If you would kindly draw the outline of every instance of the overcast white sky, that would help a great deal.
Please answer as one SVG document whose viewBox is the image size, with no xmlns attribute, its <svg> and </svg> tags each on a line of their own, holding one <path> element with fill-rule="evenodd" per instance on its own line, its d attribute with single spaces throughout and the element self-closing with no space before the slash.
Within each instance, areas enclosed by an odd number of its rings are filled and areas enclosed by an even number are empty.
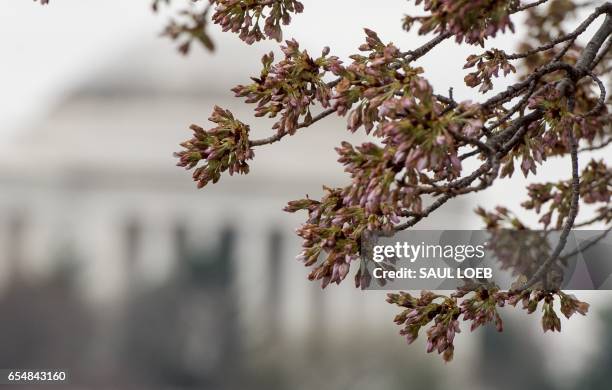
<svg viewBox="0 0 612 390">
<path fill-rule="evenodd" d="M 132 41 L 154 35 L 160 23 L 149 11 L 146 0 L 56 0 L 52 5 L 43 7 L 33 1 L 15 0 L 5 0 L 0 3 L 0 86 L 0 136 L 12 128 L 39 115 L 46 110 L 53 99 L 80 79 L 86 77 L 92 67 Z"/>
</svg>

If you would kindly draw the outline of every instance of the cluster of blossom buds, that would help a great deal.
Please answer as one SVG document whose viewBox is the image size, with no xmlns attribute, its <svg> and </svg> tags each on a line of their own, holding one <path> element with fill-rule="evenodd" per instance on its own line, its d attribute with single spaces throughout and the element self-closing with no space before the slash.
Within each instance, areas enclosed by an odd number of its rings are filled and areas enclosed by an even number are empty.
<svg viewBox="0 0 612 390">
<path fill-rule="evenodd" d="M 208 16 L 209 6 L 202 11 L 198 11 L 191 9 L 187 9 L 180 12 L 180 15 L 187 21 L 181 22 L 172 19 L 166 26 L 162 34 L 174 41 L 182 40 L 178 47 L 179 52 L 185 55 L 189 54 L 193 41 L 198 42 L 212 52 L 215 48 L 214 44 L 207 32 Z"/>
<path fill-rule="evenodd" d="M 334 107 L 340 115 L 346 114 L 355 103 L 360 103 L 358 107 L 350 113 L 348 121 L 348 130 L 355 131 L 363 125 L 368 134 L 374 127 L 375 122 L 379 120 L 379 109 L 384 102 L 399 93 L 407 92 L 411 87 L 416 86 L 420 90 L 428 90 L 431 86 L 423 79 L 416 76 L 423 71 L 419 68 L 412 68 L 404 61 L 398 48 L 392 44 L 384 44 L 373 30 L 365 29 L 366 35 L 366 42 L 358 48 L 363 52 L 369 52 L 368 56 L 360 55 L 352 55 L 353 62 L 342 71 L 338 72 L 342 77 L 335 88 L 334 101 Z"/>
<path fill-rule="evenodd" d="M 559 316 L 557 315 L 553 305 L 554 303 L 552 296 L 547 294 L 544 299 L 542 310 L 544 314 L 542 318 L 542 325 L 544 332 L 549 331 L 555 332 L 553 331 L 561 332 L 561 322 Z"/>
<path fill-rule="evenodd" d="M 592 146 L 596 144 L 595 140 L 606 140 L 611 136 L 610 125 L 612 122 L 612 114 L 609 113 L 607 106 L 605 106 L 600 110 L 604 111 L 598 115 L 592 115 L 584 117 L 579 115 L 577 120 L 578 126 L 574 127 L 576 138 L 585 141 Z M 594 99 L 584 98 L 580 98 L 580 91 L 585 90 L 581 88 L 577 92 L 577 111 L 588 112 L 588 110 L 578 106 L 587 101 L 589 102 L 593 102 Z M 594 107 L 596 103 L 590 103 L 588 107 Z"/>
<path fill-rule="evenodd" d="M 542 322 L 543 331 L 561 331 L 561 325 L 560 319 L 556 313 L 554 306 L 555 295 L 560 299 L 561 312 L 569 319 L 576 313 L 583 315 L 587 314 L 589 307 L 587 303 L 580 301 L 574 296 L 557 290 L 553 291 L 545 291 L 541 290 L 535 291 L 525 290 L 521 292 L 512 292 L 508 293 L 508 304 L 515 306 L 520 300 L 523 308 L 530 314 L 536 311 L 540 302 L 543 302 L 542 309 L 543 313 Z"/>
<path fill-rule="evenodd" d="M 378 124 L 373 134 L 382 138 L 387 147 L 386 155 L 393 155 L 395 165 L 405 164 L 406 168 L 420 171 L 427 169 L 450 172 L 449 178 L 456 176 L 462 167 L 456 152 L 455 141 L 450 132 L 462 133 L 467 136 L 473 136 L 479 133 L 483 125 L 478 106 L 466 102 L 461 104 L 454 110 L 449 110 L 434 96 L 432 87 L 426 79 L 420 76 L 422 69 L 412 67 L 402 59 L 399 49 L 391 44 L 384 45 L 376 33 L 366 29 L 366 42 L 359 50 L 370 52 L 368 56 L 357 55 L 353 56 L 353 63 L 346 67 L 341 79 L 335 89 L 334 106 L 341 115 L 348 112 L 355 103 L 359 105 L 349 113 L 348 130 L 355 131 L 363 126 L 368 134 Z M 434 123 L 442 122 L 441 126 L 434 126 Z"/>
<path fill-rule="evenodd" d="M 579 141 L 584 140 L 593 146 L 595 138 L 601 138 L 605 139 L 610 117 L 609 115 L 604 115 L 585 117 L 579 114 L 571 113 L 559 109 L 559 106 L 553 106 L 545 113 L 545 119 L 547 124 L 546 129 L 541 136 L 541 140 L 533 143 L 539 146 L 545 156 L 563 156 L 568 154 L 570 150 L 569 130 L 572 129 L 575 139 Z"/>
<path fill-rule="evenodd" d="M 454 110 L 445 110 L 445 106 L 434 97 L 431 85 L 419 75 L 421 69 L 414 69 L 404 63 L 395 67 L 388 66 L 396 63 L 399 51 L 392 45 L 384 45 L 373 31 L 366 30 L 367 43 L 360 48 L 371 52 L 369 56 L 353 56 L 354 62 L 345 69 L 341 70 L 342 78 L 335 88 L 334 103 L 337 110 L 342 113 L 347 112 L 356 101 L 362 101 L 349 115 L 349 128 L 353 131 L 363 125 L 367 132 L 377 125 L 374 135 L 381 138 L 383 146 L 367 142 L 356 148 L 346 141 L 337 149 L 339 160 L 353 179 L 350 185 L 337 190 L 337 203 L 333 208 L 324 207 L 329 218 L 311 218 L 298 232 L 305 240 L 303 257 L 307 258 L 306 264 L 311 265 L 322 249 L 320 245 L 314 246 L 310 237 L 317 236 L 317 243 L 329 238 L 321 234 L 345 234 L 345 223 L 351 220 L 358 230 L 392 232 L 407 209 L 417 214 L 422 211 L 421 194 L 414 189 L 420 182 L 429 180 L 424 172 L 431 171 L 437 177 L 450 179 L 460 176 L 461 164 L 458 154 L 458 148 L 463 145 L 454 136 L 476 137 L 480 134 L 483 124 L 479 106 L 467 102 L 457 105 Z M 318 280 L 320 275 L 331 275 L 329 266 L 324 266 L 311 276 Z M 320 212 L 321 205 L 308 200 L 306 209 L 314 207 L 316 212 Z M 250 87 L 250 93 L 255 94 L 258 88 L 257 83 Z M 271 59 L 266 57 L 264 68 L 270 68 Z M 253 96 L 254 102 L 263 99 L 263 94 Z M 239 93 L 246 94 L 249 87 L 240 87 Z M 291 203 L 290 211 L 298 211 Z M 339 240 L 334 236 L 333 244 Z M 330 230 L 330 224 L 336 229 Z"/>
<path fill-rule="evenodd" d="M 575 118 L 574 134 L 577 139 L 588 141 L 591 146 L 596 138 L 606 139 L 609 132 L 609 124 L 612 118 L 607 105 L 600 101 L 601 97 L 598 90 L 593 88 L 593 81 L 587 77 L 578 81 L 574 86 Z M 527 29 L 527 33 L 530 38 L 519 45 L 520 52 L 532 52 L 540 45 L 548 43 L 555 37 L 566 35 L 563 23 L 568 14 L 575 14 L 577 3 L 566 0 L 557 0 L 550 3 L 546 13 L 541 13 L 537 7 L 529 8 L 526 23 L 533 28 Z M 575 39 L 568 48 L 557 46 L 545 51 L 540 51 L 522 59 L 521 77 L 525 77 L 562 56 L 564 62 L 574 67 L 580 55 L 586 49 Z M 541 79 L 540 84 L 548 83 L 544 89 L 548 94 L 541 94 L 533 103 L 532 107 L 549 99 L 556 103 L 560 108 L 553 107 L 551 113 L 557 113 L 565 107 L 563 102 L 559 102 L 560 97 L 554 90 L 554 84 L 566 76 L 565 72 L 554 72 L 544 75 Z M 547 132 L 544 138 L 547 148 L 547 155 L 566 155 L 569 150 L 566 140 L 558 134 Z M 605 72 L 605 61 L 601 61 L 593 71 L 596 73 Z M 599 111 L 591 111 L 599 105 Z M 590 112 L 589 116 L 583 116 Z"/>
<path fill-rule="evenodd" d="M 539 108 L 545 111 L 545 118 L 551 125 L 555 125 L 561 118 L 568 115 L 567 102 L 565 96 L 563 96 L 560 90 L 556 88 L 553 83 L 547 83 L 541 91 L 530 98 L 528 108 L 533 109 Z"/>
<path fill-rule="evenodd" d="M 535 175 L 537 172 L 537 164 L 541 164 L 546 158 L 548 154 L 547 152 L 551 143 L 545 141 L 547 133 L 543 120 L 537 120 L 530 123 L 527 127 L 527 131 L 522 138 L 522 142 L 514 146 L 506 156 L 502 160 L 502 167 L 500 177 L 511 177 L 515 169 L 514 162 L 516 158 L 521 160 L 520 168 L 525 178 L 531 173 Z"/>
<path fill-rule="evenodd" d="M 463 315 L 463 319 L 467 321 L 472 321 L 470 330 L 473 331 L 479 327 L 491 322 L 495 324 L 496 329 L 500 332 L 503 330 L 503 323 L 496 307 L 503 307 L 508 299 L 508 295 L 496 288 L 478 288 L 470 297 L 463 300 L 461 304 L 461 311 Z M 459 295 L 466 293 L 467 291 L 459 293 Z"/>
<path fill-rule="evenodd" d="M 531 230 L 506 208 L 499 206 L 491 213 L 480 207 L 476 209 L 476 213 L 483 219 L 489 234 L 487 249 L 494 255 L 502 270 L 510 270 L 512 275 L 521 278 L 528 278 L 535 274 L 542 262 L 550 254 L 551 246 L 546 232 L 542 231 Z M 523 284 L 517 279 L 517 287 Z"/>
<path fill-rule="evenodd" d="M 542 206 L 550 202 L 548 211 L 540 218 L 539 222 L 543 224 L 545 228 L 550 224 L 554 210 L 558 211 L 558 216 L 556 226 L 561 227 L 570 210 L 571 194 L 571 184 L 565 181 L 557 183 L 543 183 L 545 184 L 535 183 L 531 184 L 527 187 L 529 199 L 521 204 L 525 209 L 532 209 L 539 214 Z"/>
<path fill-rule="evenodd" d="M 417 338 L 421 329 L 434 320 L 434 324 L 427 330 L 427 352 L 438 351 L 446 362 L 452 360 L 454 352 L 454 338 L 456 333 L 460 333 L 459 318 L 461 311 L 455 298 L 442 296 L 429 291 L 422 291 L 421 296 L 417 298 L 406 292 L 400 292 L 396 294 L 388 294 L 387 302 L 405 309 L 395 317 L 394 322 L 403 327 L 399 333 L 406 338 L 409 344 L 413 343 Z"/>
<path fill-rule="evenodd" d="M 312 118 L 310 106 L 318 101 L 323 107 L 330 107 L 331 89 L 323 80 L 325 73 L 330 70 L 338 70 L 342 66 L 337 57 L 329 56 L 329 48 L 325 48 L 319 58 L 313 59 L 305 50 L 301 51 L 296 40 L 286 41 L 286 46 L 280 46 L 286 58 L 274 65 L 274 53 L 267 54 L 262 58 L 263 68 L 259 78 L 251 78 L 255 82 L 246 86 L 240 85 L 231 90 L 239 97 L 246 97 L 246 103 L 258 103 L 255 112 L 258 117 L 264 116 L 275 117 L 280 114 L 281 118 L 273 127 L 280 134 L 294 134 L 298 127 L 300 117 L 304 117 L 307 124 Z"/>
<path fill-rule="evenodd" d="M 541 109 L 544 113 L 543 120 L 534 121 L 529 125 L 528 130 L 523 137 L 523 141 L 514 147 L 502 160 L 501 177 L 511 176 L 514 171 L 514 159 L 522 159 L 520 167 L 526 177 L 530 172 L 535 174 L 537 165 L 551 156 L 563 156 L 568 154 L 570 149 L 569 129 L 573 131 L 574 137 L 579 141 L 585 141 L 592 146 L 596 144 L 595 140 L 607 140 L 609 131 L 610 115 L 606 106 L 601 106 L 597 115 L 593 115 L 592 111 L 598 104 L 600 98 L 598 94 L 594 93 L 591 80 L 585 78 L 576 84 L 574 92 L 575 109 L 571 113 L 567 107 L 567 100 L 554 85 L 565 76 L 565 72 L 554 72 L 543 77 L 541 81 L 542 87 L 538 88 L 539 92 L 529 99 L 528 109 Z M 556 53 L 556 51 L 546 52 L 527 57 L 524 61 L 526 69 L 534 69 L 549 63 Z M 569 63 L 576 63 L 577 55 L 572 53 L 576 50 L 570 50 L 564 59 Z M 592 115 L 584 115 L 590 112 Z"/>
<path fill-rule="evenodd" d="M 545 155 L 549 156 L 556 155 L 564 155 L 568 153 L 570 149 L 569 133 L 571 130 L 579 141 L 581 134 L 580 128 L 585 128 L 584 135 L 589 139 L 588 130 L 584 125 L 586 121 L 584 117 L 572 112 L 568 109 L 567 98 L 561 94 L 561 91 L 556 88 L 554 83 L 547 83 L 539 93 L 532 96 L 529 100 L 528 108 L 533 109 L 541 109 L 544 113 L 543 119 L 546 124 L 546 130 L 542 135 L 541 143 L 544 147 Z"/>
<path fill-rule="evenodd" d="M 449 32 L 455 35 L 457 43 L 465 42 L 471 44 L 479 44 L 484 47 L 484 40 L 489 37 L 495 37 L 498 31 L 503 31 L 507 28 L 514 32 L 514 27 L 510 19 L 510 13 L 521 3 L 517 0 L 416 0 L 417 5 L 423 3 L 426 11 L 430 12 L 429 15 L 416 17 L 406 16 L 404 20 L 404 28 L 409 31 L 416 21 L 420 25 L 419 34 L 426 34 L 433 31 L 438 34 Z"/>
<path fill-rule="evenodd" d="M 437 351 L 445 361 L 449 361 L 453 358 L 454 348 L 454 340 L 456 333 L 460 333 L 460 325 L 459 320 L 471 321 L 470 330 L 474 331 L 479 327 L 492 322 L 498 331 L 503 331 L 503 322 L 497 308 L 503 307 L 507 304 L 515 306 L 518 302 L 522 302 L 522 307 L 530 314 L 536 311 L 540 302 L 543 302 L 542 309 L 543 313 L 542 324 L 544 331 L 560 331 L 561 325 L 560 320 L 554 309 L 554 300 L 557 295 L 560 300 L 561 312 L 569 319 L 575 312 L 585 316 L 590 305 L 577 299 L 572 295 L 566 294 L 560 291 L 532 291 L 528 290 L 503 292 L 493 286 L 466 286 L 450 296 L 436 294 L 430 291 L 422 291 L 419 298 L 406 292 L 388 294 L 387 302 L 400 307 L 404 310 L 395 317 L 394 322 L 402 327 L 400 334 L 405 337 L 409 343 L 413 343 L 417 338 L 421 329 L 433 321 L 432 325 L 427 331 L 427 352 Z M 459 305 L 458 299 L 463 299 Z"/>
<path fill-rule="evenodd" d="M 571 183 L 570 179 L 553 183 L 534 183 L 527 186 L 529 199 L 521 204 L 527 209 L 532 209 L 537 213 L 541 212 L 542 206 L 548 205 L 547 212 L 541 216 L 540 221 L 546 228 L 550 223 L 554 212 L 558 213 L 555 227 L 560 228 L 570 212 L 572 193 Z M 580 175 L 580 187 L 579 191 L 582 201 L 588 204 L 600 202 L 605 204 L 609 204 L 612 193 L 612 170 L 605 164 L 603 160 L 591 160 L 583 170 Z"/>
<path fill-rule="evenodd" d="M 215 23 L 220 25 L 224 31 L 230 31 L 234 33 L 238 33 L 240 38 L 248 44 L 252 44 L 257 41 L 263 40 L 267 37 L 278 41 L 282 41 L 282 29 L 281 24 L 286 25 L 290 23 L 291 19 L 291 14 L 303 12 L 304 6 L 299 0 L 210 0 L 211 4 L 215 4 L 215 11 L 212 18 Z M 259 21 L 266 20 L 262 32 Z"/>
<path fill-rule="evenodd" d="M 608 167 L 604 160 L 591 160 L 584 169 L 581 174 L 581 184 L 580 193 L 582 201 L 588 204 L 599 202 L 609 205 L 612 194 L 612 168 Z"/>
<path fill-rule="evenodd" d="M 473 72 L 465 76 L 464 80 L 467 86 L 474 87 L 481 85 L 479 91 L 483 93 L 493 89 L 492 77 L 498 77 L 501 69 L 504 76 L 516 72 L 516 69 L 508 60 L 505 53 L 501 50 L 495 49 L 491 49 L 480 55 L 470 55 L 467 59 L 463 69 L 467 69 L 476 66 L 476 70 Z"/>
<path fill-rule="evenodd" d="M 449 130 L 469 135 L 479 132 L 483 122 L 474 117 L 474 112 L 465 105 L 436 119 L 444 125 L 436 127 L 419 119 L 428 116 L 435 118 L 435 114 L 431 113 L 432 106 L 416 104 L 415 98 L 391 98 L 383 103 L 379 111 L 384 120 L 374 134 L 383 138 L 384 147 L 371 143 L 366 143 L 356 148 L 346 142 L 336 149 L 340 156 L 339 161 L 351 175 L 353 182 L 342 191 L 344 206 L 357 206 L 363 209 L 367 218 L 374 217 L 368 225 L 369 230 L 380 229 L 391 232 L 394 223 L 398 223 L 403 210 L 410 209 L 414 212 L 421 212 L 421 199 L 418 193 L 414 191 L 414 186 L 424 179 L 424 172 L 431 169 L 438 176 L 449 178 L 457 177 L 461 170 L 461 164 L 457 154 L 458 145 Z M 401 116 L 403 119 L 389 120 Z"/>
<path fill-rule="evenodd" d="M 196 168 L 193 173 L 193 178 L 198 184 L 198 188 L 202 188 L 211 181 L 215 183 L 220 179 L 221 173 L 227 170 L 232 176 L 234 173 L 245 174 L 249 172 L 247 161 L 254 157 L 254 153 L 249 144 L 249 127 L 234 118 L 231 112 L 216 106 L 209 120 L 218 126 L 207 131 L 196 125 L 190 126 L 194 133 L 193 138 L 180 144 L 185 149 L 174 154 L 180 160 L 176 165 L 190 169 Z M 204 165 L 197 167 L 202 160 Z"/>
<path fill-rule="evenodd" d="M 479 207 L 475 210 L 476 214 L 482 218 L 488 231 L 503 229 L 509 229 L 522 230 L 527 228 L 508 208 L 501 206 L 497 206 L 493 212 L 487 212 L 483 207 Z"/>
<path fill-rule="evenodd" d="M 341 147 L 336 149 L 340 156 L 339 161 L 345 165 L 345 170 L 351 174 L 352 184 L 342 190 L 342 201 L 344 205 L 361 208 L 368 219 L 368 229 L 392 232 L 394 223 L 398 223 L 402 208 L 402 204 L 409 202 L 408 198 L 402 199 L 399 189 L 395 182 L 396 172 L 390 162 L 389 156 L 385 156 L 386 150 L 372 143 L 367 143 L 355 148 L 347 142 L 343 142 Z"/>
<path fill-rule="evenodd" d="M 290 202 L 284 209 L 288 212 L 294 212 L 304 210 L 308 211 L 308 220 L 297 230 L 297 234 L 303 239 L 302 251 L 298 257 L 305 265 L 314 267 L 309 276 L 309 280 L 321 280 L 324 288 L 330 283 L 339 284 L 348 274 L 351 263 L 359 258 L 361 236 L 367 225 L 362 209 L 355 207 L 343 207 L 341 189 L 333 189 L 324 187 L 325 194 L 320 201 L 305 199 Z"/>
<path fill-rule="evenodd" d="M 286 210 L 293 212 L 300 210 L 309 210 L 309 219 L 297 232 L 304 240 L 304 250 L 301 256 L 309 266 L 315 264 L 320 253 L 324 250 L 329 253 L 328 260 L 317 268 L 311 275 L 311 279 L 323 279 L 326 285 L 329 279 L 338 283 L 344 277 L 335 279 L 332 266 L 346 256 L 353 258 L 359 248 L 357 243 L 363 230 L 391 233 L 407 208 L 420 213 L 422 203 L 419 194 L 411 191 L 426 168 L 440 171 L 444 166 L 451 177 L 459 174 L 460 166 L 457 155 L 457 147 L 450 133 L 438 133 L 424 126 L 414 126 L 398 121 L 383 122 L 377 133 L 384 138 L 384 147 L 369 142 L 355 148 L 345 141 L 337 150 L 340 156 L 339 160 L 352 177 L 352 183 L 348 187 L 333 190 L 327 189 L 327 193 L 320 202 L 307 199 L 290 203 Z M 456 116 L 448 114 L 447 128 L 468 133 L 475 131 L 472 127 L 480 126 L 467 110 L 458 109 Z M 399 186 L 397 181 L 399 172 L 403 172 L 403 183 Z M 393 99 L 400 106 L 403 99 Z M 415 106 L 414 110 L 421 110 L 424 106 Z"/>
<path fill-rule="evenodd" d="M 459 176 L 462 168 L 461 161 L 458 156 L 458 148 L 464 143 L 456 139 L 456 135 L 468 137 L 473 137 L 480 134 L 483 126 L 479 107 L 468 102 L 461 103 L 453 110 L 444 110 L 443 106 L 435 101 L 428 83 L 428 95 L 423 95 L 417 100 L 413 97 L 395 98 L 384 102 L 380 111 L 386 116 L 374 134 L 381 137 L 388 148 L 394 163 L 404 167 L 414 175 L 428 171 L 433 172 L 436 178 L 444 178 L 451 179 Z M 423 94 L 423 90 L 415 88 L 411 90 Z"/>
<path fill-rule="evenodd" d="M 564 316 L 569 319 L 576 313 L 583 315 L 583 316 L 587 314 L 589 308 L 589 304 L 578 300 L 574 295 L 570 294 L 563 293 L 562 291 L 558 291 L 557 294 L 560 298 L 560 309 Z"/>
</svg>

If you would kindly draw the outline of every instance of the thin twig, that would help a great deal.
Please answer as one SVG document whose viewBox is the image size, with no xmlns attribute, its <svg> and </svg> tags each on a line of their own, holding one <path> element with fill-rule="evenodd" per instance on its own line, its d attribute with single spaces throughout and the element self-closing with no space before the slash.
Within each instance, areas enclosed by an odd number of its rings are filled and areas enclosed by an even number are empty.
<svg viewBox="0 0 612 390">
<path fill-rule="evenodd" d="M 524 58 L 530 56 L 539 52 L 548 50 L 563 42 L 574 39 L 586 31 L 590 24 L 601 15 L 608 12 L 610 7 L 609 4 L 605 4 L 599 7 L 572 32 L 557 38 L 546 44 L 523 53 L 518 53 L 504 56 L 505 58 L 511 60 Z"/>
<path fill-rule="evenodd" d="M 578 152 L 580 153 L 582 152 L 593 151 L 602 149 L 606 147 L 610 144 L 612 143 L 612 137 L 611 137 L 607 139 L 607 140 L 600 144 L 581 148 Z"/>
<path fill-rule="evenodd" d="M 516 13 L 524 11 L 530 8 L 538 6 L 543 4 L 549 1 L 550 0 L 540 0 L 534 2 L 523 5 L 512 11 L 511 13 Z"/>
<path fill-rule="evenodd" d="M 250 146 L 260 146 L 274 143 L 280 140 L 289 133 L 278 133 L 274 135 L 263 139 L 249 141 Z M 307 127 L 337 111 L 333 108 L 330 108 L 313 117 L 311 121 L 299 123 L 297 127 L 298 129 Z"/>
<path fill-rule="evenodd" d="M 527 282 L 521 289 L 524 290 L 529 288 L 539 281 L 547 271 L 558 259 L 563 249 L 565 248 L 569 234 L 574 224 L 579 209 L 580 187 L 580 178 L 578 158 L 578 143 L 575 137 L 573 127 L 567 129 L 569 139 L 572 173 L 572 193 L 570 209 L 567 216 L 563 229 L 561 232 L 558 243 L 553 251 L 550 255 L 540 266 Z M 575 101 L 572 97 L 568 104 L 568 111 L 573 112 Z"/>
<path fill-rule="evenodd" d="M 563 261 L 568 259 L 574 256 L 579 253 L 583 252 L 587 250 L 605 238 L 609 233 L 612 229 L 612 225 L 605 230 L 598 236 L 592 240 L 591 240 L 585 244 L 580 246 L 576 249 L 564 255 L 559 257 L 559 260 Z"/>
</svg>

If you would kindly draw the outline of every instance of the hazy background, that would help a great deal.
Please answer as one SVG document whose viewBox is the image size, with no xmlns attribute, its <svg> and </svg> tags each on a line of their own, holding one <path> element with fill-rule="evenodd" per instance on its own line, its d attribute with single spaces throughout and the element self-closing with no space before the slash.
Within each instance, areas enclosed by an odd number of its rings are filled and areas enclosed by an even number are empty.
<svg viewBox="0 0 612 390">
<path fill-rule="evenodd" d="M 331 119 L 277 144 L 259 149 L 247 177 L 225 177 L 216 185 L 199 192 L 172 156 L 179 142 L 190 137 L 189 123 L 204 125 L 215 103 L 229 109 L 253 127 L 255 136 L 270 135 L 270 122 L 252 118 L 252 108 L 233 98 L 230 88 L 259 73 L 261 55 L 278 47 L 273 41 L 246 46 L 233 34 L 222 34 L 216 25 L 209 28 L 219 49 L 212 55 L 196 47 L 188 58 L 180 57 L 171 42 L 158 37 L 168 16 L 151 13 L 149 0 L 56 0 L 46 8 L 27 0 L 4 0 L 0 5 L 0 282 L 0 366 L 4 368 L 69 368 L 79 388 L 316 388 L 343 389 L 468 388 L 484 389 L 609 388 L 606 369 L 611 364 L 609 293 L 603 292 L 577 294 L 594 305 L 588 317 L 563 321 L 563 333 L 542 335 L 539 316 L 526 316 L 518 310 L 504 309 L 507 330 L 499 336 L 491 329 L 458 335 L 455 362 L 445 365 L 438 356 L 424 354 L 424 340 L 407 347 L 392 320 L 397 310 L 384 302 L 384 293 L 356 291 L 349 282 L 323 290 L 306 280 L 307 270 L 293 260 L 301 244 L 293 232 L 304 217 L 281 212 L 286 201 L 321 194 L 321 185 L 344 185 L 347 179 L 332 148 L 344 139 L 358 142 L 361 136 L 346 133 L 343 119 Z M 306 12 L 297 16 L 284 37 L 294 37 L 314 55 L 327 45 L 344 59 L 363 42 L 362 27 L 370 27 L 405 50 L 419 45 L 425 39 L 401 31 L 401 15 L 414 9 L 406 1 L 304 0 Z M 472 211 L 477 204 L 515 207 L 525 198 L 524 180 L 518 175 L 481 194 L 448 204 L 422 226 L 433 228 L 479 228 L 481 224 Z M 462 83 L 464 58 L 475 49 L 446 42 L 420 62 L 435 87 L 443 93 L 453 86 L 458 100 L 478 97 Z M 540 172 L 545 181 L 567 177 L 569 162 L 556 159 Z M 512 52 L 517 36 L 507 35 L 490 42 Z"/>
</svg>

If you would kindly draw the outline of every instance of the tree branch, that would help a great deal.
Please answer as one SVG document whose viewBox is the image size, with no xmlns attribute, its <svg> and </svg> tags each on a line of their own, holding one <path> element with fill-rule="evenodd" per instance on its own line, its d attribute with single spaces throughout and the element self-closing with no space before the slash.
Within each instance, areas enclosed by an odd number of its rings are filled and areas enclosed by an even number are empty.
<svg viewBox="0 0 612 390">
<path fill-rule="evenodd" d="M 280 140 L 285 137 L 288 133 L 278 133 L 274 135 L 266 138 L 255 140 L 250 141 L 249 144 L 251 146 L 260 146 L 274 143 Z M 336 109 L 330 108 L 313 117 L 311 121 L 298 124 L 297 129 L 304 128 L 309 126 L 325 118 L 335 112 L 336 112 Z"/>
<path fill-rule="evenodd" d="M 578 165 L 578 144 L 572 128 L 568 128 L 568 133 L 570 144 L 570 151 L 572 171 L 572 196 L 570 209 L 558 242 L 552 253 L 536 271 L 521 289 L 522 290 L 528 289 L 538 282 L 551 265 L 556 262 L 565 246 L 570 232 L 574 224 L 578 212 L 580 192 L 580 179 Z M 608 14 L 603 23 L 587 45 L 577 62 L 576 67 L 577 72 L 579 72 L 578 77 L 588 72 L 593 61 L 599 50 L 605 41 L 612 32 L 612 20 Z M 570 89 L 573 93 L 573 88 L 578 79 L 569 80 L 566 78 L 557 87 L 566 95 Z M 572 95 L 568 103 L 569 112 L 573 111 L 575 101 Z M 607 13 L 612 12 L 612 3 L 608 3 L 598 8 L 607 7 Z"/>
</svg>

